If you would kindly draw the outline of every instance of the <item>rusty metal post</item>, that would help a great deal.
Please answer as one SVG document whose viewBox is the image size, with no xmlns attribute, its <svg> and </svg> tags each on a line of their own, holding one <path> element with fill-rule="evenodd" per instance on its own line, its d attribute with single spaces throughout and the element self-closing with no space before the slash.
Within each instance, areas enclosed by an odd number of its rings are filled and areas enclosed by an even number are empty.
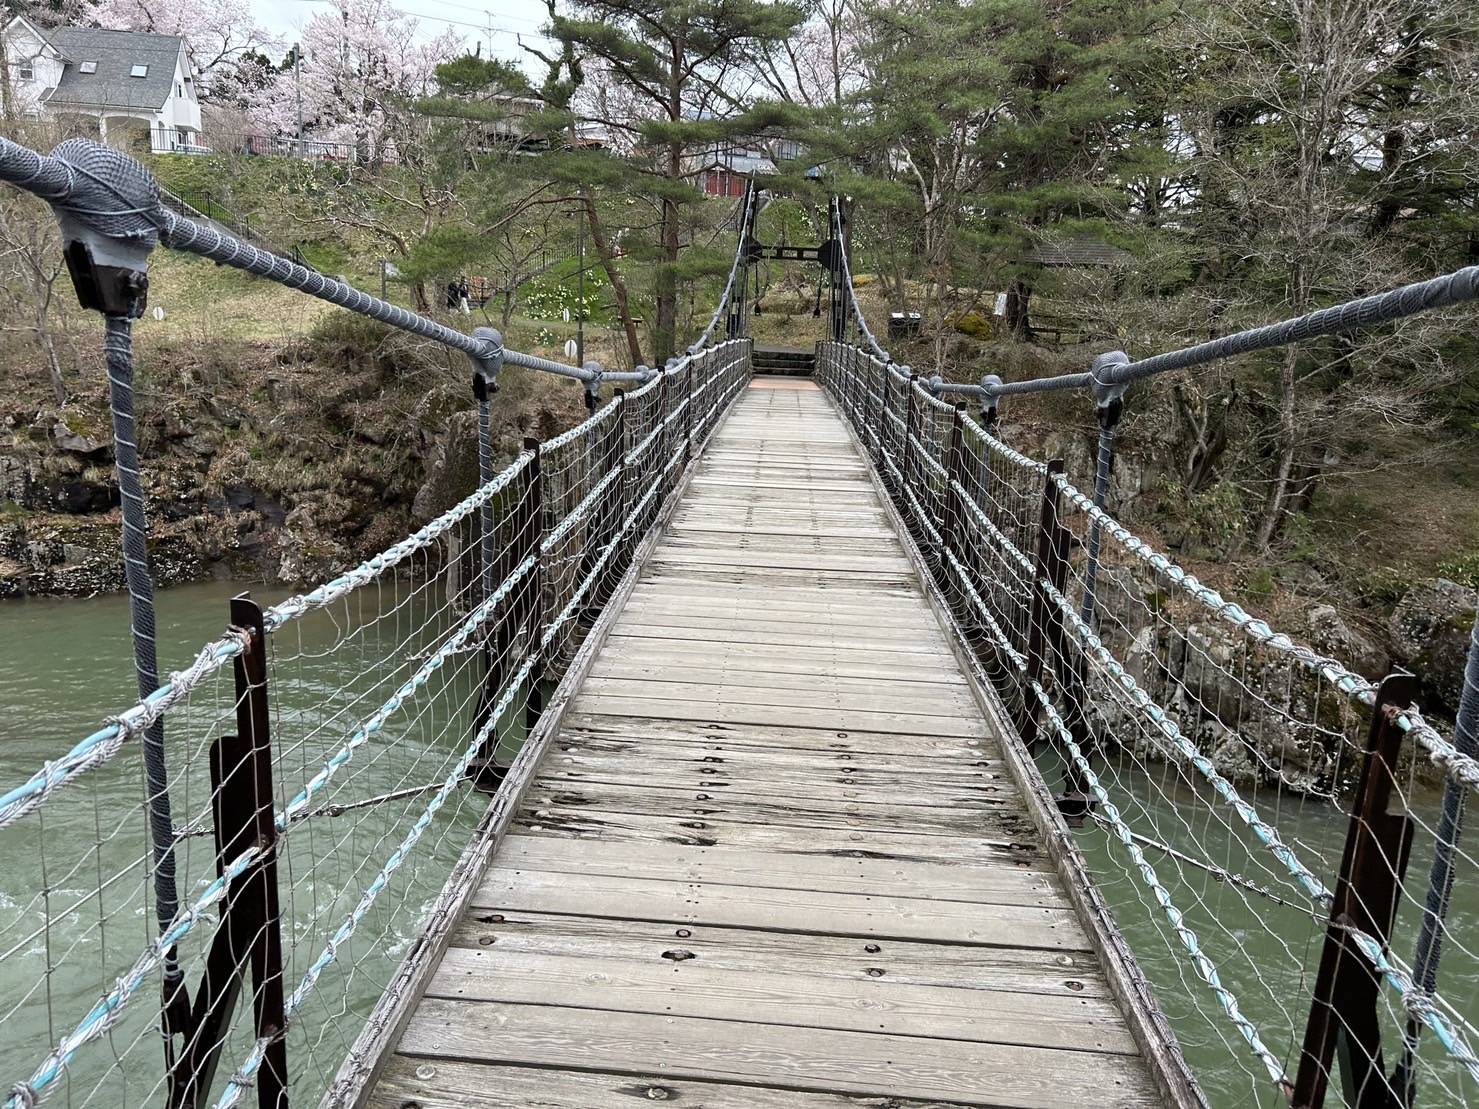
<svg viewBox="0 0 1479 1109">
<path fill-rule="evenodd" d="M 185 1046 L 169 1077 L 167 1103 L 173 1109 L 194 1109 L 207 1101 L 243 981 L 248 970 L 252 979 L 253 1036 L 271 1040 L 256 1080 L 258 1109 L 287 1109 L 287 1057 L 275 820 L 265 627 L 261 608 L 245 593 L 230 600 L 230 624 L 249 633 L 249 642 L 234 662 L 237 733 L 217 739 L 209 751 L 218 876 L 245 851 L 254 847 L 258 853 L 253 863 L 228 885 L 216 934 L 213 938 L 191 1013 Z"/>
<path fill-rule="evenodd" d="M 965 458 L 963 425 L 964 407 L 957 404 L 952 413 L 940 529 L 943 549 L 942 562 L 946 580 L 950 580 L 952 574 L 963 577 L 958 593 L 958 607 L 966 627 L 973 627 L 975 623 L 966 588 L 966 562 L 962 542 L 965 520 L 964 498 L 959 491 L 964 488 Z"/>
<path fill-rule="evenodd" d="M 694 434 L 693 427 L 694 389 L 694 365 L 695 359 L 690 358 L 686 366 L 684 393 L 685 397 L 684 424 L 684 444 L 683 463 L 685 468 L 692 459 Z"/>
<path fill-rule="evenodd" d="M 541 464 L 542 444 L 535 438 L 524 438 L 524 450 L 533 452 L 533 457 L 525 475 L 526 481 L 521 503 L 520 532 L 528 538 L 523 557 L 534 557 L 534 566 L 527 585 L 528 593 L 519 622 L 525 629 L 526 651 L 532 655 L 533 661 L 528 678 L 528 696 L 525 707 L 525 724 L 527 732 L 533 730 L 543 710 L 544 692 L 541 685 L 548 667 L 548 649 L 540 644 L 551 620 L 545 598 L 547 570 L 542 544 L 547 533 L 544 481 Z"/>
<path fill-rule="evenodd" d="M 1395 777 L 1403 734 L 1395 715 L 1415 702 L 1419 684 L 1412 675 L 1398 674 L 1384 680 L 1377 693 L 1359 782 L 1355 795 L 1291 1101 L 1294 1109 L 1320 1109 L 1324 1104 L 1333 1064 L 1339 1052 L 1345 1104 L 1353 1109 L 1375 1109 L 1395 1103 L 1384 1073 L 1379 1012 L 1381 976 L 1350 938 L 1351 929 L 1359 930 L 1386 947 L 1399 903 L 1413 834 L 1414 821 L 1404 810 L 1393 808 Z"/>
<path fill-rule="evenodd" d="M 890 384 L 890 371 L 887 363 L 880 363 L 879 407 L 876 432 L 877 436 L 876 463 L 880 476 L 886 477 L 886 468 L 884 460 L 887 452 L 888 411 Z M 855 352 L 855 357 L 862 358 L 861 353 Z"/>
<path fill-rule="evenodd" d="M 1037 699 L 1032 685 L 1043 682 L 1049 625 L 1056 607 L 1043 584 L 1044 579 L 1060 590 L 1066 580 L 1067 564 L 1061 513 L 1061 490 L 1054 478 L 1064 472 L 1063 459 L 1052 459 L 1047 464 L 1040 506 L 1033 563 L 1033 575 L 1024 669 L 1020 681 L 1021 704 L 1016 722 L 1018 732 L 1030 751 L 1038 739 L 1039 719 Z"/>
<path fill-rule="evenodd" d="M 905 399 L 899 467 L 903 499 L 901 506 L 906 519 L 913 519 L 915 515 L 914 511 L 908 499 L 908 493 L 913 485 L 913 470 L 916 464 L 914 454 L 914 427 L 916 408 L 914 395 L 915 383 L 919 375 L 911 371 L 904 385 Z M 917 533 L 920 528 L 920 521 L 914 518 L 914 526 Z"/>
</svg>

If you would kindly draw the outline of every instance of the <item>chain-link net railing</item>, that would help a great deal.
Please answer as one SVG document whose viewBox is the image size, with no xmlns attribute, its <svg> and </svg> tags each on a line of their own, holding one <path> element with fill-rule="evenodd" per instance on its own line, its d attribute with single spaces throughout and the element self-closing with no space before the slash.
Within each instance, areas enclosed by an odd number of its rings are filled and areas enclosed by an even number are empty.
<svg viewBox="0 0 1479 1109">
<path fill-rule="evenodd" d="M 467 335 L 163 210 L 148 172 L 116 151 L 73 141 L 47 157 L 0 139 L 0 176 L 49 200 L 59 212 L 83 303 L 104 313 L 125 521 L 123 532 L 141 699 L 70 749 L 36 768 L 7 765 L 0 783 L 0 858 L 28 858 L 41 886 L 21 886 L 21 868 L 0 869 L 0 979 L 25 986 L 0 1001 L 0 1093 L 7 1109 L 53 1100 L 71 1106 L 229 1106 L 251 1090 L 262 1108 L 317 1102 L 333 1079 L 363 1064 L 354 1051 L 407 952 L 418 942 L 481 824 L 512 806 L 513 766 L 541 725 L 549 699 L 673 494 L 684 468 L 749 378 L 751 342 L 740 337 L 709 345 L 726 304 L 687 353 L 661 369 L 611 373 L 592 363 L 577 368 L 505 349 L 495 331 Z M 479 411 L 479 480 L 473 494 L 416 533 L 332 581 L 264 609 L 243 595 L 221 614 L 226 632 L 163 682 L 158 681 L 146 512 L 134 442 L 130 319 L 143 310 L 143 258 L 156 239 L 299 289 L 470 356 Z M 509 467 L 494 473 L 489 411 L 502 365 L 515 364 L 581 381 L 595 409 L 586 421 L 542 443 L 530 440 Z M 598 389 L 612 382 L 639 386 L 597 407 Z M 752 191 L 741 206 L 741 243 L 756 209 Z"/>
<path fill-rule="evenodd" d="M 1479 1095 L 1479 971 L 1472 909 L 1455 905 L 1447 892 L 1473 878 L 1474 856 L 1460 844 L 1461 816 L 1474 737 L 1450 739 L 1417 715 L 1414 682 L 1399 676 L 1380 686 L 1268 627 L 1206 587 L 1103 511 L 1104 489 L 1087 496 L 1070 483 L 1060 462 L 1037 462 L 1008 447 L 979 421 L 936 397 L 928 382 L 859 345 L 823 343 L 817 373 L 869 453 L 984 676 L 1073 826 L 1091 869 L 1213 1105 L 1321 1104 L 1325 1093 L 1354 1105 L 1463 1104 Z"/>
<path fill-rule="evenodd" d="M 3 1062 L 14 1108 L 52 1097 L 69 1105 L 144 1105 L 179 1097 L 219 1041 L 222 1078 L 235 1066 L 246 1082 L 279 1081 L 301 1104 L 316 1100 L 336 1072 L 531 728 L 694 451 L 748 378 L 750 342 L 734 339 L 703 351 L 550 441 L 530 444 L 513 464 L 419 534 L 324 587 L 265 609 L 260 632 L 238 626 L 201 651 L 201 663 L 169 679 L 167 700 L 134 707 L 90 746 L 98 762 L 66 779 L 44 768 L 39 789 L 5 812 L 0 854 L 39 853 L 43 889 L 5 891 L 0 913 L 0 962 L 8 980 L 34 984 L 3 1003 Z M 155 714 L 167 726 L 174 851 L 182 911 L 158 941 L 139 729 Z M 266 983 L 251 976 L 269 931 L 281 952 L 286 1073 L 264 1077 L 269 1044 L 254 1048 L 252 1011 Z M 258 798 L 252 760 L 218 737 L 251 731 L 259 719 L 266 737 L 272 797 Z M 170 961 L 179 968 L 163 986 L 164 1009 L 172 1013 L 173 1090 L 159 1042 L 161 981 Z M 234 674 L 255 657 L 265 666 L 265 713 Z M 239 910 L 271 880 L 281 912 L 270 921 Z M 247 971 L 239 998 L 214 1024 L 204 1019 L 229 991 L 220 971 Z M 236 830 L 262 809 L 277 830 L 272 849 Z"/>
</svg>

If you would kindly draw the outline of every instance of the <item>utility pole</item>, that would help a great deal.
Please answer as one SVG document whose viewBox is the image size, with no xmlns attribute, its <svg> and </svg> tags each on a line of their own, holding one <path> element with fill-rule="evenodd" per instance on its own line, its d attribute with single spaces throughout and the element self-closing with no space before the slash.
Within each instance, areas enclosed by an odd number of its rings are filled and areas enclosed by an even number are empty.
<svg viewBox="0 0 1479 1109">
<path fill-rule="evenodd" d="M 301 83 L 301 43 L 295 43 L 293 47 L 295 85 L 297 116 L 297 153 L 300 158 L 304 157 L 303 140 L 303 107 Z"/>
<path fill-rule="evenodd" d="M 383 258 L 379 259 L 380 277 L 380 298 L 382 301 L 387 300 L 387 260 Z"/>
<path fill-rule="evenodd" d="M 585 224 L 584 213 L 576 209 L 577 238 L 578 289 L 577 310 L 577 340 L 576 365 L 584 367 L 584 346 L 583 329 L 585 309 L 584 300 L 584 276 L 585 272 L 584 255 L 584 240 Z"/>
</svg>

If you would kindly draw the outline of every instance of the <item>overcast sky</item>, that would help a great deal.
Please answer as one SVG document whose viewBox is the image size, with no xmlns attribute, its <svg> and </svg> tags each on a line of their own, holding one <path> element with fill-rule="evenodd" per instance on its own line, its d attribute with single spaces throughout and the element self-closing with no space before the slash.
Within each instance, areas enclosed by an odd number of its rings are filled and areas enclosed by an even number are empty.
<svg viewBox="0 0 1479 1109">
<path fill-rule="evenodd" d="M 543 0 L 502 0 L 484 5 L 471 0 L 394 0 L 397 7 L 420 22 L 420 31 L 429 38 L 449 29 L 463 37 L 471 50 L 480 41 L 486 55 L 490 36 L 494 56 L 525 61 L 529 58 L 519 47 L 519 36 L 538 47 L 538 28 L 547 21 L 547 9 Z M 297 38 L 304 24 L 313 13 L 329 6 L 324 0 L 247 0 L 248 5 L 262 23 L 289 44 Z"/>
</svg>

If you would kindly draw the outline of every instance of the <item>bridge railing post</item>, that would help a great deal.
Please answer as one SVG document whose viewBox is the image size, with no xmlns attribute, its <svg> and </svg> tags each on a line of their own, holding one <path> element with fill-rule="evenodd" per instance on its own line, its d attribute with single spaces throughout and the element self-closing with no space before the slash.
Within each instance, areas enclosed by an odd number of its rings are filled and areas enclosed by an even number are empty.
<svg viewBox="0 0 1479 1109">
<path fill-rule="evenodd" d="M 1129 357 L 1122 352 L 1111 352 L 1095 357 L 1092 370 L 1098 430 L 1095 483 L 1093 501 L 1096 508 L 1102 509 L 1107 499 L 1109 479 L 1113 462 L 1115 431 L 1123 411 L 1124 385 L 1103 385 L 1098 376 L 1102 370 L 1128 363 Z M 1087 625 L 1093 627 L 1096 613 L 1096 587 L 1102 540 L 1102 529 L 1099 521 L 1095 519 L 1090 523 L 1080 616 Z"/>
<path fill-rule="evenodd" d="M 962 578 L 957 588 L 952 591 L 965 628 L 973 628 L 977 622 L 969 601 L 966 587 L 968 570 L 965 545 L 962 541 L 966 517 L 964 499 L 960 491 L 964 489 L 966 466 L 963 417 L 965 407 L 957 405 L 952 412 L 944 494 L 940 528 L 943 548 L 942 557 L 944 578 L 947 582 L 957 575 Z"/>
<path fill-rule="evenodd" d="M 621 529 L 631 505 L 631 477 L 627 457 L 630 444 L 628 412 L 631 402 L 624 394 L 619 393 L 615 424 L 613 428 L 614 452 L 618 475 L 613 484 L 613 512 L 611 518 L 611 540 L 615 545 L 609 562 L 610 572 L 609 580 L 619 580 L 625 568 L 627 543 L 621 537 Z"/>
<path fill-rule="evenodd" d="M 218 927 L 211 944 L 185 1032 L 185 1045 L 169 1075 L 167 1101 L 170 1109 L 195 1109 L 207 1100 L 245 975 L 251 974 L 254 1036 L 270 1040 L 256 1080 L 258 1109 L 288 1109 L 286 1031 L 271 742 L 266 637 L 262 609 L 245 593 L 230 600 L 230 625 L 247 634 L 244 648 L 234 661 L 237 733 L 216 739 L 209 752 L 218 877 L 240 854 L 254 847 L 258 853 L 254 861 L 228 884 Z"/>
<path fill-rule="evenodd" d="M 916 532 L 922 531 L 923 524 L 913 506 L 915 502 L 909 499 L 909 495 L 916 487 L 915 470 L 918 465 L 916 457 L 916 422 L 918 406 L 915 401 L 915 388 L 919 375 L 911 371 L 904 385 L 905 399 L 902 432 L 900 471 L 904 503 L 903 508 L 906 519 L 913 519 Z"/>
<path fill-rule="evenodd" d="M 1335 1058 L 1339 1052 L 1345 1104 L 1359 1109 L 1397 1104 L 1387 1087 L 1381 1040 L 1381 974 L 1357 946 L 1352 930 L 1362 932 L 1386 949 L 1395 919 L 1414 833 L 1413 817 L 1393 802 L 1403 732 L 1395 717 L 1414 703 L 1420 686 L 1412 675 L 1400 674 L 1387 677 L 1377 690 L 1359 782 L 1356 790 L 1291 1100 L 1294 1109 L 1319 1109 L 1324 1103 Z"/>
<path fill-rule="evenodd" d="M 683 463 L 685 467 L 691 461 L 694 444 L 694 431 L 693 410 L 695 402 L 694 395 L 695 363 L 699 359 L 693 358 L 688 360 L 684 377 L 684 440 Z"/>
<path fill-rule="evenodd" d="M 1034 686 L 1043 682 L 1049 625 L 1055 610 L 1044 581 L 1061 590 L 1067 577 L 1067 533 L 1061 522 L 1061 490 L 1054 478 L 1064 472 L 1063 459 L 1054 459 L 1047 462 L 1036 530 L 1024 666 L 1021 677 L 1021 703 L 1016 724 L 1018 733 L 1030 750 L 1036 744 L 1039 727 L 1039 708 Z"/>
<path fill-rule="evenodd" d="M 876 444 L 875 459 L 880 475 L 886 477 L 885 459 L 887 452 L 888 412 L 890 385 L 890 372 L 888 364 L 881 361 L 879 375 L 879 391 L 878 410 L 876 416 Z M 861 352 L 857 357 L 862 360 Z"/>
<path fill-rule="evenodd" d="M 547 532 L 544 479 L 541 463 L 542 445 L 537 438 L 525 438 L 523 445 L 533 456 L 525 472 L 525 486 L 521 498 L 519 533 L 526 537 L 523 558 L 534 557 L 534 565 L 528 581 L 528 596 L 519 622 L 526 630 L 526 650 L 532 653 L 533 661 L 528 678 L 528 694 L 525 706 L 525 725 L 527 732 L 534 729 L 544 708 L 543 680 L 549 665 L 549 649 L 541 644 L 550 620 L 546 596 L 547 569 L 542 548 Z"/>
</svg>

